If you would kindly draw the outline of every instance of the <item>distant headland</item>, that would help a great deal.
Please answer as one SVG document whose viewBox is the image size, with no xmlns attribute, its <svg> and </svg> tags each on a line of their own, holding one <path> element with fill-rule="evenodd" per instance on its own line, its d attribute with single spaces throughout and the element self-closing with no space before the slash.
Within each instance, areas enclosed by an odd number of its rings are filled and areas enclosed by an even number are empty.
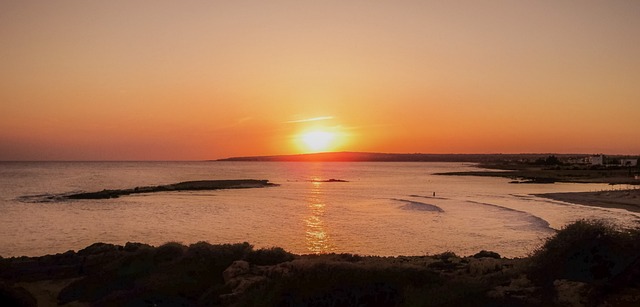
<svg viewBox="0 0 640 307">
<path fill-rule="evenodd" d="M 260 162 L 445 162 L 476 163 L 480 168 L 492 169 L 488 171 L 471 171 L 439 173 L 436 175 L 452 175 L 475 176 L 502 177 L 514 179 L 513 183 L 552 183 L 559 182 L 592 183 L 627 184 L 636 185 L 640 184 L 640 165 L 638 156 L 573 154 L 546 154 L 540 153 L 518 154 L 435 154 L 413 153 L 381 153 L 359 152 L 326 152 L 322 153 L 264 156 L 232 157 L 213 161 Z"/>
<path fill-rule="evenodd" d="M 511 154 L 493 153 L 473 154 L 451 153 L 440 154 L 432 153 L 389 153 L 367 152 L 344 152 L 327 152 L 300 154 L 228 157 L 209 161 L 219 161 L 274 162 L 458 162 L 481 163 L 525 163 L 541 165 L 562 164 L 592 164 L 596 161 L 600 161 L 599 165 L 605 165 L 610 161 L 609 165 L 620 164 L 620 161 L 637 160 L 640 156 L 591 154 L 579 153 L 564 154 L 550 153 L 521 153 Z"/>
<path fill-rule="evenodd" d="M 416 153 L 386 153 L 364 152 L 324 152 L 320 153 L 285 155 L 255 156 L 232 157 L 215 160 L 212 161 L 244 161 L 267 162 L 271 161 L 276 162 L 462 162 L 485 163 L 506 161 L 533 160 L 549 156 L 549 154 L 438 154 Z M 560 155 L 563 156 L 576 156 L 574 155 Z"/>
</svg>

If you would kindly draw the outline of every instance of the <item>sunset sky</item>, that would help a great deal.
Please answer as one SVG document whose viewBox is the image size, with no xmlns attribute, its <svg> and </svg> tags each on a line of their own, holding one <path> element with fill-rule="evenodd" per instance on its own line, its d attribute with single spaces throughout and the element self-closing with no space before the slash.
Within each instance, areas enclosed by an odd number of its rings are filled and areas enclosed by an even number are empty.
<svg viewBox="0 0 640 307">
<path fill-rule="evenodd" d="M 640 1 L 203 1 L 63 1 L 16 1 L 0 1 L 0 160 L 197 160 L 240 156 L 286 154 L 328 150 L 409 153 L 599 153 L 640 154 Z"/>
</svg>

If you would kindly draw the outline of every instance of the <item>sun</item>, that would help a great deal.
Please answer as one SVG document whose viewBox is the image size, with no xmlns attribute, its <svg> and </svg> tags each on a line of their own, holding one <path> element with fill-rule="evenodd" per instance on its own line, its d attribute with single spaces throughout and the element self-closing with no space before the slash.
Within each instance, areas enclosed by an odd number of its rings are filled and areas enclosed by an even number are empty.
<svg viewBox="0 0 640 307">
<path fill-rule="evenodd" d="M 335 138 L 335 133 L 324 131 L 311 131 L 305 133 L 301 135 L 301 139 L 303 143 L 309 151 L 316 152 L 325 151 L 329 150 L 332 146 Z"/>
</svg>

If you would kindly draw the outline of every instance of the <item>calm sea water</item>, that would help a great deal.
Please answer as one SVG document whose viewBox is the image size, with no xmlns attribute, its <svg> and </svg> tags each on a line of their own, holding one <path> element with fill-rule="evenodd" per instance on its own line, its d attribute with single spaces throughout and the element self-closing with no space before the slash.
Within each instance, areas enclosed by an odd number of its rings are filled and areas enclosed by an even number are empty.
<svg viewBox="0 0 640 307">
<path fill-rule="evenodd" d="M 432 175 L 437 172 L 477 170 L 472 164 L 450 163 L 350 163 L 206 162 L 0 162 L 0 255 L 5 257 L 23 255 L 34 256 L 80 249 L 96 242 L 123 244 L 127 242 L 143 242 L 156 245 L 171 241 L 187 244 L 203 241 L 214 243 L 250 242 L 257 247 L 279 246 L 296 253 L 346 252 L 370 255 L 420 255 L 450 251 L 467 256 L 483 249 L 496 251 L 508 257 L 526 256 L 556 230 L 575 219 L 598 218 L 629 226 L 637 225 L 639 216 L 622 210 L 594 208 L 537 198 L 529 194 L 537 193 L 604 190 L 612 187 L 599 184 L 508 184 L 509 179 Z M 206 179 L 267 179 L 281 186 L 257 189 L 140 194 L 105 200 L 84 200 L 44 201 L 46 196 L 72 192 L 127 188 Z M 341 179 L 349 182 L 313 182 L 328 179 Z"/>
</svg>

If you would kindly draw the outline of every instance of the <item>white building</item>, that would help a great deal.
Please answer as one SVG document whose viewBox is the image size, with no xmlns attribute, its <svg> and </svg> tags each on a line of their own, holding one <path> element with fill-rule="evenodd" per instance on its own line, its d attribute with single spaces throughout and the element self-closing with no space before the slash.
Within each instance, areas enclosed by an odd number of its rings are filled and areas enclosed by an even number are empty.
<svg viewBox="0 0 640 307">
<path fill-rule="evenodd" d="M 591 156 L 589 157 L 589 161 L 591 165 L 604 165 L 605 163 L 605 159 L 604 155 L 594 155 L 596 156 Z"/>
</svg>

